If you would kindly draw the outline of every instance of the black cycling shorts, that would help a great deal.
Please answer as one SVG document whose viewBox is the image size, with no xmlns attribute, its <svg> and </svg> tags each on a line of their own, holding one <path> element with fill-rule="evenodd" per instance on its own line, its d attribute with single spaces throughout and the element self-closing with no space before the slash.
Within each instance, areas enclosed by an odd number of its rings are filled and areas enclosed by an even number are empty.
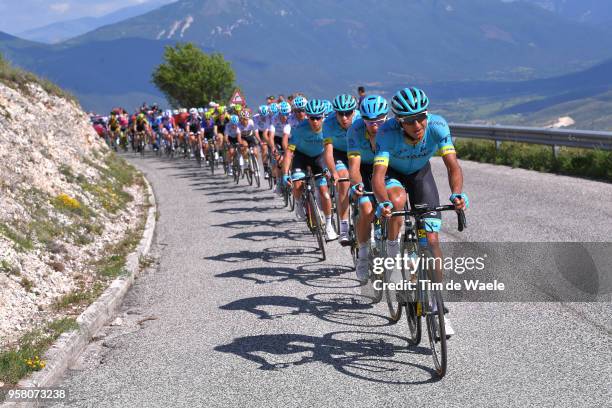
<svg viewBox="0 0 612 408">
<path fill-rule="evenodd" d="M 241 138 L 245 141 L 246 141 L 249 147 L 256 146 L 258 145 L 258 142 L 255 136 L 248 136 Z"/>
<path fill-rule="evenodd" d="M 334 163 L 336 163 L 336 170 L 338 171 L 344 169 L 348 169 L 348 161 L 347 152 L 334 148 L 333 151 Z M 340 166 L 338 162 L 342 162 L 343 166 L 344 167 Z"/>
<path fill-rule="evenodd" d="M 317 174 L 322 172 L 324 167 L 324 163 L 323 156 L 321 155 L 317 157 L 311 157 L 299 151 L 293 151 L 293 156 L 292 165 L 293 169 L 301 169 L 305 174 L 308 167 L 311 167 L 313 174 Z"/>
<path fill-rule="evenodd" d="M 440 202 L 437 187 L 431 170 L 431 166 L 428 161 L 425 166 L 416 172 L 408 175 L 403 174 L 390 167 L 387 170 L 387 177 L 396 179 L 404 186 L 408 195 L 410 206 L 412 209 L 417 204 L 426 204 L 429 206 L 439 206 Z M 428 218 L 436 218 L 441 219 L 441 212 L 433 212 L 428 214 Z"/>
<path fill-rule="evenodd" d="M 360 166 L 360 172 L 363 184 L 364 184 L 364 190 L 367 191 L 372 192 L 373 190 L 371 181 L 373 173 L 373 164 L 369 164 L 361 163 Z"/>
</svg>

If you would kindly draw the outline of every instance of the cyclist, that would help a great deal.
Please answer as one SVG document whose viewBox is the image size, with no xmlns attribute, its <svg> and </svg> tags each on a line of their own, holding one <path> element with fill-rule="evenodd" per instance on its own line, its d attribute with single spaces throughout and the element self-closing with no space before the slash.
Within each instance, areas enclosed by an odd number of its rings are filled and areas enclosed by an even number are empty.
<svg viewBox="0 0 612 408">
<path fill-rule="evenodd" d="M 218 142 L 218 138 L 216 137 L 217 131 L 215 122 L 211 112 L 207 111 L 203 113 L 202 119 L 201 126 L 203 130 L 204 148 L 204 154 L 208 161 L 209 148 L 211 143 L 215 143 L 217 149 L 214 153 L 214 159 L 216 162 L 219 158 L 218 153 L 221 147 L 221 143 Z"/>
<path fill-rule="evenodd" d="M 308 101 L 304 96 L 299 95 L 294 98 L 292 103 L 293 107 L 292 113 L 289 118 L 289 122 L 291 126 L 295 126 L 306 119 L 305 107 Z"/>
<path fill-rule="evenodd" d="M 374 219 L 374 210 L 375 200 L 371 197 L 361 197 L 364 190 L 372 191 L 371 181 L 373 164 L 376 150 L 376 137 L 378 130 L 386 120 L 389 109 L 388 102 L 382 97 L 378 95 L 371 95 L 365 97 L 359 107 L 361 118 L 355 121 L 347 132 L 348 146 L 347 152 L 349 168 L 350 186 L 350 194 L 353 198 L 358 200 L 359 208 L 359 215 L 355 228 L 359 251 L 356 268 L 357 277 L 362 283 L 368 280 L 368 255 L 369 248 L 368 241 L 370 240 L 372 223 Z"/>
<path fill-rule="evenodd" d="M 286 102 L 281 102 L 279 105 L 279 111 L 272 119 L 269 129 L 269 138 L 273 143 L 270 147 L 275 150 L 275 145 L 280 145 L 285 150 L 286 150 L 291 129 L 291 125 L 289 122 L 289 116 L 291 112 L 291 106 Z"/>
<path fill-rule="evenodd" d="M 198 152 L 201 158 L 202 153 L 201 124 L 201 120 L 198 115 L 197 108 L 191 108 L 189 112 L 189 117 L 187 123 L 187 127 L 189 134 L 189 142 L 192 148 L 191 157 L 195 156 L 194 152 Z"/>
<path fill-rule="evenodd" d="M 174 121 L 170 110 L 166 110 L 163 114 L 161 124 L 160 123 L 161 132 L 167 145 L 174 152 Z"/>
<path fill-rule="evenodd" d="M 257 148 L 261 143 L 258 133 L 253 120 L 250 117 L 250 111 L 247 109 L 241 109 L 239 116 L 238 131 L 237 136 L 238 142 L 241 146 L 241 153 L 243 158 L 246 159 L 249 147 L 255 147 L 255 158 L 259 157 L 259 153 L 257 152 Z M 254 163 L 255 166 L 258 166 L 258 163 Z"/>
<path fill-rule="evenodd" d="M 282 152 L 287 151 L 288 142 L 291 131 L 291 125 L 289 121 L 289 116 L 292 109 L 288 102 L 282 101 L 279 105 L 278 113 L 271 119 L 271 123 L 269 127 L 269 145 L 278 162 L 279 160 L 282 164 L 277 146 L 280 146 Z M 275 170 L 274 176 L 279 180 L 276 190 L 277 194 L 282 194 L 282 190 L 280 188 L 280 178 Z"/>
<path fill-rule="evenodd" d="M 465 209 L 469 204 L 468 196 L 463 192 L 463 177 L 447 123 L 441 116 L 428 113 L 429 99 L 421 89 L 412 87 L 399 90 L 392 96 L 391 105 L 395 118 L 388 120 L 381 128 L 377 136 L 377 151 L 374 161 L 372 184 L 378 203 L 376 213 L 389 218 L 392 210 L 402 210 L 406 202 L 406 192 L 412 209 L 417 204 L 425 204 L 429 206 L 439 206 L 438 190 L 432 173 L 429 159 L 438 151 L 447 169 L 451 193 L 450 200 L 457 209 Z M 438 236 L 441 226 L 441 217 L 439 212 L 431 212 L 425 220 L 425 234 L 434 257 L 442 257 Z M 389 257 L 394 258 L 399 252 L 399 234 L 403 221 L 400 216 L 389 219 L 387 241 L 387 252 Z M 445 323 L 447 337 L 455 334 L 447 317 Z M 439 283 L 443 280 L 442 271 L 436 268 L 435 278 Z M 397 179 L 400 183 L 385 183 L 385 175 Z"/>
<path fill-rule="evenodd" d="M 259 137 L 262 142 L 262 152 L 264 167 L 265 179 L 269 179 L 270 175 L 269 173 L 278 178 L 275 172 L 274 165 L 272 169 L 268 168 L 268 146 L 270 146 L 269 132 L 270 124 L 271 124 L 268 115 L 269 111 L 267 105 L 259 105 L 258 113 L 253 116 L 253 120 L 258 133 Z M 270 150 L 272 153 L 273 149 Z"/>
<path fill-rule="evenodd" d="M 325 151 L 324 155 L 326 164 L 330 170 L 332 175 L 332 179 L 337 181 L 340 178 L 347 178 L 349 175 L 346 165 L 348 164 L 347 151 L 347 130 L 355 120 L 359 118 L 359 114 L 354 112 L 357 107 L 355 97 L 347 94 L 342 94 L 335 97 L 332 104 L 335 114 L 327 117 L 323 124 L 323 131 Z M 344 246 L 349 244 L 348 232 L 349 226 L 348 216 L 349 216 L 348 208 L 349 204 L 348 197 L 349 184 L 345 183 L 336 183 L 337 190 L 338 208 L 340 223 L 339 229 L 340 237 L 340 244 Z"/>
<path fill-rule="evenodd" d="M 140 143 L 141 139 L 144 138 L 144 146 L 146 147 L 147 142 L 147 138 L 150 136 L 151 130 L 149 123 L 144 113 L 139 113 L 136 118 L 133 124 L 133 131 L 135 135 L 135 144 L 137 147 L 139 153 L 141 148 Z"/>
<path fill-rule="evenodd" d="M 285 152 L 283 166 L 283 181 L 288 185 L 292 184 L 292 180 L 303 175 L 301 171 L 311 167 L 313 173 L 321 173 L 325 167 L 323 156 L 323 144 L 322 121 L 325 108 L 321 100 L 313 99 L 308 102 L 305 108 L 308 120 L 301 123 L 292 130 L 291 140 Z M 322 208 L 326 218 L 325 225 L 327 240 L 334 240 L 338 237 L 332 225 L 331 201 L 329 196 L 326 177 L 322 177 L 318 181 Z M 300 199 L 303 188 L 303 181 L 295 181 L 293 191 L 296 204 L 296 214 L 299 220 L 304 218 L 304 209 Z M 290 176 L 289 171 L 293 165 L 294 173 Z"/>
<path fill-rule="evenodd" d="M 236 151 L 236 146 L 238 142 L 238 135 L 240 131 L 239 126 L 239 119 L 237 115 L 231 115 L 228 123 L 224 127 L 224 138 L 226 146 L 228 146 L 228 160 L 229 168 L 228 175 L 231 176 L 233 175 L 232 165 Z M 240 156 L 239 160 L 241 168 L 243 165 L 242 156 Z"/>
<path fill-rule="evenodd" d="M 114 109 L 110 114 L 110 117 L 108 123 L 108 129 L 110 140 L 110 146 L 116 150 L 117 150 L 117 139 L 123 137 L 121 133 L 121 128 L 119 120 L 120 119 Z"/>
<path fill-rule="evenodd" d="M 324 116 L 327 117 L 333 113 L 334 111 L 332 102 L 329 101 L 329 100 L 325 100 L 323 101 L 325 108 Z"/>
</svg>

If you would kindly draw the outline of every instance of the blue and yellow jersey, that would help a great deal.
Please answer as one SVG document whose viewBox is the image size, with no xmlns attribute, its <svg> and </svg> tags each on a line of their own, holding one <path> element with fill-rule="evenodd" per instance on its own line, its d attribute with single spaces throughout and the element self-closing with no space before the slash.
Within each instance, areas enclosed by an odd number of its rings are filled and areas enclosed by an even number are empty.
<svg viewBox="0 0 612 408">
<path fill-rule="evenodd" d="M 456 153 L 452 141 L 449 127 L 445 119 L 438 115 L 428 114 L 428 124 L 423 139 L 415 145 L 410 144 L 404 140 L 404 133 L 402 127 L 396 119 L 390 119 L 382 126 L 377 135 L 377 150 L 373 165 L 388 166 L 403 174 L 412 174 L 424 167 L 432 156 L 437 152 L 442 156 Z"/>
<path fill-rule="evenodd" d="M 335 114 L 332 114 L 324 120 L 323 125 L 324 145 L 331 143 L 335 149 L 343 151 L 347 151 L 347 130 L 343 129 L 338 122 Z M 357 120 L 361 118 L 359 111 L 355 111 L 352 120 L 353 125 Z"/>
<path fill-rule="evenodd" d="M 288 147 L 291 151 L 298 151 L 310 157 L 317 157 L 321 155 L 324 149 L 323 144 L 323 131 L 315 132 L 312 130 L 308 121 L 303 121 L 291 130 L 291 134 L 290 143 Z"/>
<path fill-rule="evenodd" d="M 348 144 L 347 147 L 347 154 L 349 159 L 353 157 L 361 157 L 361 164 L 373 164 L 375 156 L 375 153 L 370 142 L 370 136 L 368 135 L 364 121 L 360 118 L 352 124 L 347 133 Z"/>
</svg>

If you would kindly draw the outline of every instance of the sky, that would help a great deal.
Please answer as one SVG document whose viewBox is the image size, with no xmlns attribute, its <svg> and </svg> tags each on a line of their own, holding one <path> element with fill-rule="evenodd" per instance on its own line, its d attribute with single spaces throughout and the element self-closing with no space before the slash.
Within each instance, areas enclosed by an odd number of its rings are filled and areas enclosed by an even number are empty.
<svg viewBox="0 0 612 408">
<path fill-rule="evenodd" d="M 0 31 L 15 34 L 56 22 L 89 16 L 96 17 L 112 12 L 121 8 L 150 2 L 155 0 L 0 0 Z M 169 3 L 175 0 L 162 0 L 162 2 Z"/>
</svg>

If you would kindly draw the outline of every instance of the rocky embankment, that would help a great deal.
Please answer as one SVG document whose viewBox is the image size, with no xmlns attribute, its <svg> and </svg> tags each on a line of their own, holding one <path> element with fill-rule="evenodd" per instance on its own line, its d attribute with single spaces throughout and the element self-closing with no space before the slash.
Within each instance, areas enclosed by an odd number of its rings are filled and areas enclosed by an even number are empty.
<svg viewBox="0 0 612 408">
<path fill-rule="evenodd" d="M 24 333 L 66 317 L 75 317 L 100 294 L 111 280 L 122 272 L 125 255 L 139 240 L 146 198 L 142 177 L 130 166 L 107 149 L 104 143 L 94 132 L 85 113 L 75 103 L 48 93 L 36 84 L 10 86 L 0 83 L 0 351 L 10 348 Z"/>
</svg>

